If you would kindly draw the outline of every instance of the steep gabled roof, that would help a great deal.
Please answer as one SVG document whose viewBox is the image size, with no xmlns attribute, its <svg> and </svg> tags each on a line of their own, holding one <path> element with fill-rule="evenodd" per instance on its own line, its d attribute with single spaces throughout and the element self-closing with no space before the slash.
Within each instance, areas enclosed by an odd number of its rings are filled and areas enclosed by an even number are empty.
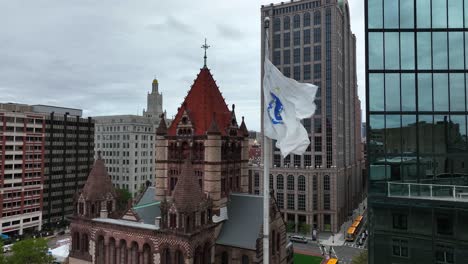
<svg viewBox="0 0 468 264">
<path fill-rule="evenodd" d="M 183 165 L 181 173 L 177 181 L 172 197 L 177 210 L 187 212 L 196 210 L 204 200 L 205 196 L 200 186 L 197 178 L 195 175 L 193 167 L 191 161 L 188 159 L 186 159 Z"/>
<path fill-rule="evenodd" d="M 116 197 L 116 193 L 111 181 L 111 179 L 107 172 L 104 161 L 102 159 L 99 152 L 97 161 L 96 160 L 92 169 L 82 190 L 82 194 L 86 200 L 105 200 L 109 193 L 115 197 Z"/>
<path fill-rule="evenodd" d="M 183 103 L 170 126 L 168 130 L 168 135 L 175 136 L 177 127 L 185 110 L 190 114 L 190 120 L 194 127 L 194 135 L 205 135 L 211 124 L 213 117 L 213 113 L 216 113 L 216 122 L 222 135 L 226 135 L 226 130 L 230 123 L 231 114 L 208 68 L 202 68 Z"/>
</svg>

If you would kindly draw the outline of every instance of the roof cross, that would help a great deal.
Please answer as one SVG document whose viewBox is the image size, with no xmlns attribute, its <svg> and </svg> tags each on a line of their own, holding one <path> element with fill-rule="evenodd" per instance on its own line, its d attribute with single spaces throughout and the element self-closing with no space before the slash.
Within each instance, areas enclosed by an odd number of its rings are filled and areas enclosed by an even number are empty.
<svg viewBox="0 0 468 264">
<path fill-rule="evenodd" d="M 202 47 L 205 51 L 204 52 L 204 68 L 208 67 L 207 66 L 206 64 L 207 58 L 206 52 L 208 48 L 210 48 L 209 44 L 208 46 L 207 44 L 207 40 L 205 37 L 205 41 L 204 45 L 201 46 L 201 49 Z"/>
</svg>

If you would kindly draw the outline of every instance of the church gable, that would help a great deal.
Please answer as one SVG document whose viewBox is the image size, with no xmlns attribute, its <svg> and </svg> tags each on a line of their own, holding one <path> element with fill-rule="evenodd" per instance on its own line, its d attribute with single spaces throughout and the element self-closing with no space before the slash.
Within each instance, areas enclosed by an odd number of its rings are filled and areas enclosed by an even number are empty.
<svg viewBox="0 0 468 264">
<path fill-rule="evenodd" d="M 136 212 L 131 208 L 123 215 L 122 219 L 125 220 L 131 221 L 140 222 L 140 218 Z"/>
</svg>

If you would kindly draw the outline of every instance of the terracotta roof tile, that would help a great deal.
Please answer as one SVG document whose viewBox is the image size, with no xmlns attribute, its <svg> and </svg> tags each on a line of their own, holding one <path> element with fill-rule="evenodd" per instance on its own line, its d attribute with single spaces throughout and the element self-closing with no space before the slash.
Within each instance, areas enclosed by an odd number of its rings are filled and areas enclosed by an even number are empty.
<svg viewBox="0 0 468 264">
<path fill-rule="evenodd" d="M 113 187 L 110 176 L 108 175 L 106 167 L 104 162 L 99 155 L 98 159 L 96 160 L 92 169 L 82 190 L 82 193 L 87 200 L 98 200 L 105 199 L 106 195 L 110 192 L 116 198 L 116 193 Z"/>
<path fill-rule="evenodd" d="M 196 210 L 204 200 L 205 196 L 199 185 L 198 179 L 195 175 L 193 167 L 190 161 L 186 159 L 183 165 L 181 173 L 179 177 L 172 196 L 175 205 L 178 210 L 186 212 Z"/>
<path fill-rule="evenodd" d="M 194 135 L 205 135 L 212 122 L 213 111 L 216 113 L 216 122 L 222 135 L 226 135 L 227 129 L 230 123 L 231 114 L 208 68 L 202 68 L 183 103 L 170 126 L 168 129 L 168 135 L 175 136 L 177 127 L 185 110 L 190 113 L 190 119 L 194 127 Z"/>
</svg>

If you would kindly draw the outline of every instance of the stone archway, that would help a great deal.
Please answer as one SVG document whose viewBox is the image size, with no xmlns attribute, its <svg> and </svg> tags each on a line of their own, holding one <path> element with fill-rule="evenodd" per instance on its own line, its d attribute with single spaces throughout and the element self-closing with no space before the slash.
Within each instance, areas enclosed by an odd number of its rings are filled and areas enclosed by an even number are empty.
<svg viewBox="0 0 468 264">
<path fill-rule="evenodd" d="M 105 264 L 105 246 L 104 237 L 101 235 L 99 235 L 96 244 L 96 252 L 95 256 L 96 264 Z"/>
</svg>

